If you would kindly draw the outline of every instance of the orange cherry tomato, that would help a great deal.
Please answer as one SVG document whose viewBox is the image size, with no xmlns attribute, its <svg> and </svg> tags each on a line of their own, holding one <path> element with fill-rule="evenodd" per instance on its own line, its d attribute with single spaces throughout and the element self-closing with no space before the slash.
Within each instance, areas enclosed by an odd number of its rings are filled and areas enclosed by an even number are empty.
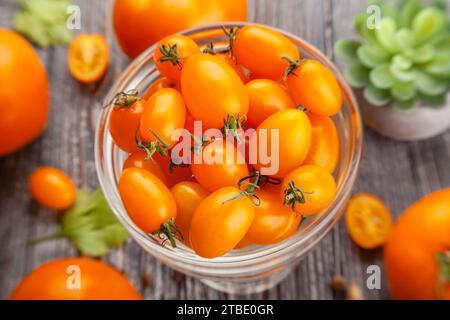
<svg viewBox="0 0 450 320">
<path fill-rule="evenodd" d="M 198 53 L 200 49 L 196 43 L 189 37 L 175 34 L 164 38 L 157 43 L 153 58 L 156 66 L 160 73 L 170 79 L 176 82 L 179 82 L 184 61 L 192 55 Z"/>
<path fill-rule="evenodd" d="M 166 178 L 167 184 L 169 188 L 180 182 L 187 181 L 195 181 L 195 180 L 189 167 L 187 166 L 178 166 L 174 167 L 170 171 L 170 166 L 171 160 L 169 156 L 163 156 L 158 153 L 153 155 L 153 159 L 158 163 Z"/>
<path fill-rule="evenodd" d="M 45 263 L 35 269 L 22 280 L 10 295 L 10 299 L 15 300 L 141 300 L 142 298 L 135 288 L 130 284 L 125 276 L 112 267 L 97 260 L 85 257 L 78 257 L 76 258 L 69 258 L 52 260 Z"/>
<path fill-rule="evenodd" d="M 164 173 L 159 164 L 155 161 L 151 159 L 145 160 L 146 156 L 146 152 L 140 150 L 130 154 L 125 161 L 123 166 L 123 170 L 130 168 L 139 168 L 144 169 L 150 172 L 160 179 L 164 184 L 168 185 L 167 179 Z"/>
<path fill-rule="evenodd" d="M 244 84 L 248 82 L 248 77 L 241 66 L 231 57 L 229 53 L 219 53 L 214 55 L 224 61 L 234 69 L 241 79 Z"/>
<path fill-rule="evenodd" d="M 273 244 L 285 240 L 296 232 L 302 219 L 301 215 L 294 212 L 288 207 L 284 205 L 280 199 L 279 194 L 263 188 L 256 193 L 260 200 L 260 205 L 255 207 L 255 217 L 251 226 L 245 236 L 246 240 L 252 243 L 263 245 Z"/>
<path fill-rule="evenodd" d="M 389 287 L 393 298 L 398 299 L 441 299 L 450 300 L 450 282 L 448 276 L 450 265 L 450 187 L 432 193 L 424 197 L 407 209 L 394 226 L 388 238 L 384 251 L 384 259 Z"/>
<path fill-rule="evenodd" d="M 186 1 L 160 0 L 133 1 L 127 0 L 116 0 L 114 4 L 113 13 L 113 21 L 114 29 L 119 45 L 130 58 L 134 58 L 157 41 L 164 37 L 195 26 L 211 23 L 217 23 L 227 21 L 247 21 L 247 0 L 192 0 Z"/>
<path fill-rule="evenodd" d="M 184 242 L 189 246 L 189 232 L 192 219 L 194 213 L 196 209 L 199 205 L 210 193 L 199 184 L 195 182 L 187 181 L 183 181 L 173 186 L 170 190 L 174 199 L 176 203 L 177 209 L 177 215 L 175 223 L 180 229 Z"/>
<path fill-rule="evenodd" d="M 330 117 L 315 115 L 311 113 L 306 113 L 311 123 L 312 129 L 312 140 L 309 152 L 304 162 L 305 165 L 316 165 L 324 168 L 331 173 L 335 170 L 339 156 L 339 138 L 336 127 L 333 120 Z"/>
<path fill-rule="evenodd" d="M 296 102 L 315 114 L 326 116 L 331 116 L 337 114 L 340 110 L 342 106 L 342 96 L 341 89 L 337 80 L 331 71 L 319 62 L 311 59 L 307 59 L 299 62 L 299 66 L 294 69 L 287 77 L 286 81 L 287 87 Z"/>
<path fill-rule="evenodd" d="M 233 45 L 233 53 L 237 60 L 237 62 L 247 68 L 251 73 L 255 73 L 266 78 L 275 79 L 282 77 L 290 63 L 282 57 L 288 58 L 295 61 L 300 59 L 300 54 L 298 48 L 286 37 L 278 32 L 272 30 L 262 26 L 254 25 L 248 25 L 239 30 Z"/>
<path fill-rule="evenodd" d="M 145 104 L 145 109 L 141 116 L 139 129 L 140 137 L 146 141 L 158 141 L 158 138 L 153 134 L 155 134 L 172 147 L 177 141 L 172 141 L 172 133 L 177 129 L 184 128 L 186 114 L 186 110 L 183 98 L 177 90 L 170 88 L 162 88 L 154 94 L 151 97 Z"/>
<path fill-rule="evenodd" d="M 136 144 L 136 133 L 138 129 L 141 116 L 144 110 L 145 101 L 136 96 L 135 93 L 119 93 L 123 96 L 119 99 L 115 99 L 115 103 L 109 117 L 109 131 L 115 143 L 123 150 L 129 153 L 132 153 L 139 150 Z"/>
<path fill-rule="evenodd" d="M 246 86 L 249 98 L 249 110 L 247 116 L 248 123 L 253 127 L 256 128 L 267 118 L 278 111 L 290 108 L 294 108 L 296 107 L 295 103 L 285 88 L 280 84 L 272 80 L 266 79 L 260 79 L 256 80 L 253 80 L 247 83 Z"/>
<path fill-rule="evenodd" d="M 35 170 L 30 176 L 28 180 L 28 184 L 29 190 L 32 196 L 37 202 L 46 207 L 56 210 L 60 210 L 65 209 L 74 204 L 76 200 L 77 190 L 76 186 L 72 179 L 61 170 L 51 167 L 42 167 Z"/>
<path fill-rule="evenodd" d="M 259 149 L 263 148 L 267 149 L 267 154 L 271 154 L 273 166 L 273 161 L 276 161 L 275 157 L 278 157 L 278 171 L 273 176 L 278 178 L 282 178 L 291 171 L 301 165 L 306 157 L 310 147 L 312 132 L 311 125 L 308 118 L 302 110 L 288 108 L 275 113 L 262 122 L 258 127 L 256 134 L 251 138 L 261 140 L 263 130 L 267 132 L 267 144 L 263 144 L 262 140 L 257 142 L 250 141 L 250 144 L 259 145 Z M 259 150 L 258 162 L 252 165 L 260 172 L 262 168 L 266 168 L 271 166 L 263 163 L 259 155 L 266 152 Z M 278 130 L 278 134 L 279 140 L 272 141 L 271 137 L 273 130 Z M 278 153 L 275 151 L 278 145 Z M 272 154 L 272 148 L 275 154 Z"/>
<path fill-rule="evenodd" d="M 248 110 L 248 96 L 243 83 L 236 71 L 227 63 L 221 59 L 209 54 L 198 53 L 192 56 L 185 62 L 181 75 L 181 85 L 182 91 L 187 107 L 194 118 L 202 121 L 205 128 L 221 128 L 225 119 L 230 115 L 234 116 L 241 115 L 246 115 Z"/>
<path fill-rule="evenodd" d="M 346 221 L 347 229 L 351 238 L 356 244 L 365 249 L 373 249 L 382 245 L 386 242 L 393 225 L 390 211 L 388 209 L 381 200 L 370 194 L 364 193 L 360 193 L 352 197 L 347 207 L 346 216 Z"/>
<path fill-rule="evenodd" d="M 206 258 L 212 258 L 222 256 L 234 248 L 244 237 L 251 225 L 253 221 L 255 213 L 254 206 L 251 200 L 244 196 L 233 200 L 229 200 L 242 192 L 237 187 L 224 187 L 214 192 L 202 201 L 195 211 L 191 224 L 190 231 L 190 242 L 195 252 L 199 255 Z"/>
<path fill-rule="evenodd" d="M 49 86 L 48 77 L 44 66 L 40 60 L 38 55 L 31 45 L 21 36 L 16 33 L 0 27 L 0 114 L 0 157 L 11 153 L 15 151 L 29 143 L 42 133 L 47 124 L 49 112 Z"/>
<path fill-rule="evenodd" d="M 203 160 L 202 163 L 197 163 L 193 162 L 190 167 L 195 178 L 203 187 L 212 192 L 226 186 L 237 186 L 240 179 L 249 176 L 248 168 L 244 158 L 241 153 L 237 150 L 236 146 L 226 141 L 215 141 L 210 143 L 203 148 L 202 153 Z"/>
<path fill-rule="evenodd" d="M 181 92 L 181 90 L 179 84 L 180 83 L 176 83 L 169 79 L 165 77 L 163 77 L 158 79 L 151 84 L 147 90 L 144 95 L 144 100 L 148 100 L 154 93 L 163 88 L 172 88 L 177 90 Z"/>
<path fill-rule="evenodd" d="M 109 49 L 105 37 L 99 34 L 86 34 L 78 34 L 71 42 L 68 52 L 68 66 L 71 73 L 74 78 L 83 83 L 92 83 L 98 81 L 105 73 L 109 64 Z"/>
<path fill-rule="evenodd" d="M 337 191 L 336 183 L 334 177 L 327 171 L 321 167 L 310 165 L 306 165 L 298 168 L 289 173 L 283 180 L 281 186 L 281 197 L 286 205 L 294 209 L 294 211 L 303 215 L 309 215 L 316 214 L 327 208 L 334 198 Z"/>
<path fill-rule="evenodd" d="M 119 191 L 124 205 L 130 217 L 139 228 L 146 233 L 164 232 L 171 240 L 175 235 L 173 231 L 173 222 L 176 217 L 177 213 L 175 200 L 169 190 L 160 179 L 150 172 L 144 169 L 136 168 L 128 168 L 123 171 L 119 180 Z"/>
</svg>

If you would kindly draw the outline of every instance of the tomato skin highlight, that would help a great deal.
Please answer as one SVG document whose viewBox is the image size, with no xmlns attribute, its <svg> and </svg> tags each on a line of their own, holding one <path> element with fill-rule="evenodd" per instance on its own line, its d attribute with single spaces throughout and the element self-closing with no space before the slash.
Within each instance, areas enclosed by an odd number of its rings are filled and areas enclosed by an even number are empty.
<svg viewBox="0 0 450 320">
<path fill-rule="evenodd" d="M 439 276 L 443 270 L 437 261 L 437 254 L 444 254 L 450 250 L 450 187 L 428 194 L 406 209 L 394 226 L 386 244 L 384 248 L 384 260 L 390 292 L 394 299 L 424 299 L 429 300 L 433 299 L 450 300 L 450 283 L 441 281 Z"/>
<path fill-rule="evenodd" d="M 299 63 L 301 64 L 289 74 L 286 80 L 286 84 L 289 91 L 296 102 L 308 110 L 315 114 L 325 116 L 331 116 L 336 114 L 340 111 L 343 102 L 341 89 L 337 80 L 331 71 L 319 62 L 311 59 L 307 59 Z"/>
<path fill-rule="evenodd" d="M 260 205 L 255 207 L 255 217 L 251 226 L 244 238 L 251 243 L 262 245 L 268 245 L 280 242 L 288 238 L 296 232 L 302 219 L 301 215 L 294 212 L 288 207 L 283 204 L 279 196 L 279 191 L 276 192 L 263 189 L 257 192 L 257 195 L 260 199 Z"/>
<path fill-rule="evenodd" d="M 206 258 L 214 258 L 224 255 L 238 245 L 245 235 L 252 223 L 254 218 L 254 206 L 251 200 L 245 196 L 231 201 L 225 202 L 241 193 L 241 191 L 235 187 L 225 187 L 214 192 L 201 202 L 195 211 L 191 224 L 190 231 L 190 242 L 195 252 L 199 255 Z"/>
<path fill-rule="evenodd" d="M 331 173 L 333 173 L 339 160 L 339 138 L 337 130 L 333 120 L 329 117 L 316 115 L 308 112 L 307 115 L 310 121 L 312 128 L 312 137 L 311 146 L 307 156 L 303 164 L 306 165 L 316 165 L 324 168 Z"/>
<path fill-rule="evenodd" d="M 0 54 L 2 61 L 0 65 L 0 106 L 0 137 L 0 157 L 12 153 L 28 144 L 43 132 L 47 125 L 50 107 L 50 95 L 48 77 L 45 68 L 36 52 L 33 48 L 23 37 L 16 33 L 0 27 Z"/>
<path fill-rule="evenodd" d="M 140 137 L 145 141 L 159 141 L 151 131 L 155 133 L 169 145 L 172 146 L 178 141 L 172 141 L 172 133 L 177 129 L 184 128 L 186 114 L 186 110 L 183 98 L 177 90 L 170 88 L 163 88 L 154 93 L 146 103 L 140 120 L 139 129 Z"/>
<path fill-rule="evenodd" d="M 155 64 L 160 73 L 173 81 L 178 82 L 180 81 L 181 71 L 184 61 L 194 54 L 199 52 L 199 48 L 197 44 L 190 38 L 186 36 L 180 35 L 175 34 L 164 38 L 157 43 L 153 58 Z M 176 45 L 176 50 L 178 54 L 178 58 L 175 65 L 170 61 L 163 61 L 160 59 L 164 59 L 165 55 L 162 53 L 160 47 L 165 45 L 167 49 Z"/>
<path fill-rule="evenodd" d="M 295 103 L 285 88 L 280 84 L 272 80 L 266 79 L 256 79 L 258 80 L 253 80 L 247 83 L 246 86 L 249 98 L 249 110 L 247 116 L 248 122 L 252 127 L 257 128 L 263 121 L 276 112 L 289 108 L 294 108 L 296 107 Z"/>
<path fill-rule="evenodd" d="M 312 132 L 311 125 L 308 118 L 303 111 L 296 109 L 285 109 L 275 113 L 262 122 L 258 127 L 256 134 L 250 139 L 259 139 L 262 130 L 267 130 L 268 139 L 267 144 L 267 151 L 272 149 L 271 129 L 278 129 L 279 135 L 279 140 L 272 143 L 279 143 L 279 167 L 277 173 L 272 175 L 277 178 L 282 178 L 291 171 L 301 165 L 304 161 L 310 148 Z M 260 158 L 254 166 L 256 170 L 261 171 L 262 168 L 268 167 L 260 162 Z"/>
<path fill-rule="evenodd" d="M 189 232 L 192 218 L 196 209 L 199 205 L 210 193 L 199 184 L 195 182 L 189 181 L 184 181 L 176 184 L 170 190 L 174 199 L 176 203 L 177 209 L 177 215 L 175 223 L 180 229 L 184 242 L 189 246 Z"/>
<path fill-rule="evenodd" d="M 224 120 L 230 115 L 246 115 L 248 111 L 248 96 L 241 78 L 231 66 L 221 59 L 209 54 L 198 53 L 192 56 L 185 62 L 181 75 L 181 86 L 182 92 L 187 108 L 194 118 L 203 121 L 203 127 L 208 128 L 222 128 Z"/>
<path fill-rule="evenodd" d="M 62 171 L 52 167 L 40 167 L 31 174 L 28 180 L 28 187 L 32 196 L 37 202 L 46 207 L 55 210 L 60 210 L 68 208 L 75 203 L 77 194 L 77 189 L 73 180 Z"/>
<path fill-rule="evenodd" d="M 128 168 L 123 171 L 119 180 L 119 191 L 124 205 L 130 217 L 139 228 L 146 233 L 152 233 L 158 231 L 163 223 L 164 223 L 177 216 L 176 204 L 169 190 L 160 179 L 150 172 L 146 170 L 137 168 Z"/>
<path fill-rule="evenodd" d="M 296 61 L 300 59 L 300 54 L 298 49 L 293 42 L 283 35 L 277 32 L 261 26 L 255 25 L 248 25 L 239 30 L 233 47 L 233 51 L 238 63 L 247 68 L 250 72 L 269 79 L 278 79 L 282 77 L 286 69 L 289 65 L 289 62 L 281 58 L 286 57 Z"/>
<path fill-rule="evenodd" d="M 145 160 L 146 156 L 146 152 L 139 150 L 129 155 L 125 161 L 123 166 L 123 170 L 130 168 L 139 168 L 144 169 L 150 172 L 160 179 L 163 183 L 167 185 L 167 179 L 163 171 L 160 166 L 156 161 L 152 161 L 151 159 Z"/>
<path fill-rule="evenodd" d="M 204 24 L 228 21 L 246 21 L 248 4 L 246 0 L 210 0 L 206 1 L 202 0 L 184 0 L 175 2 L 171 0 L 149 0 L 143 1 L 115 0 L 113 11 L 113 24 L 116 37 L 121 48 L 130 58 L 134 58 L 157 41 L 167 36 L 192 27 Z"/>
<path fill-rule="evenodd" d="M 52 260 L 41 265 L 24 277 L 10 295 L 10 299 L 15 300 L 141 300 L 142 298 L 136 289 L 131 285 L 126 277 L 112 267 L 103 263 L 98 260 L 86 257 L 77 257 Z M 71 266 L 78 266 L 80 274 L 80 288 L 75 290 L 71 288 L 67 285 L 70 274 L 69 271 L 76 272 Z"/>
<path fill-rule="evenodd" d="M 296 212 L 302 215 L 309 215 L 316 214 L 328 207 L 336 195 L 337 189 L 336 183 L 333 176 L 327 171 L 321 167 L 309 165 L 305 165 L 298 168 L 289 173 L 283 180 L 281 186 L 281 193 L 280 191 L 282 202 L 285 198 L 285 190 L 289 189 L 289 183 L 293 180 L 295 186 L 303 190 L 305 198 L 305 203 L 295 203 L 295 212 Z"/>
<path fill-rule="evenodd" d="M 70 72 L 75 79 L 83 83 L 94 83 L 104 76 L 109 64 L 109 50 L 108 43 L 102 34 L 93 34 L 79 33 L 71 42 L 68 52 L 68 65 Z"/>
<path fill-rule="evenodd" d="M 237 147 L 226 141 L 216 141 L 205 146 L 202 150 L 203 162 L 201 163 L 192 163 L 190 167 L 195 178 L 203 187 L 212 192 L 227 186 L 236 186 L 240 179 L 249 176 L 248 168 L 242 155 L 236 148 Z M 220 163 L 207 163 L 204 159 L 213 154 Z"/>
<path fill-rule="evenodd" d="M 141 117 L 144 110 L 144 100 L 138 99 L 135 103 L 127 107 L 112 106 L 114 107 L 110 114 L 109 121 L 109 130 L 112 137 L 117 146 L 128 153 L 132 153 L 140 149 L 136 146 L 136 131 L 138 130 Z"/>
<path fill-rule="evenodd" d="M 390 211 L 388 209 L 381 200 L 371 194 L 363 193 L 359 193 L 351 198 L 346 211 L 346 224 L 348 232 L 353 241 L 359 246 L 365 249 L 373 249 L 382 245 L 386 242 L 393 225 Z"/>
</svg>

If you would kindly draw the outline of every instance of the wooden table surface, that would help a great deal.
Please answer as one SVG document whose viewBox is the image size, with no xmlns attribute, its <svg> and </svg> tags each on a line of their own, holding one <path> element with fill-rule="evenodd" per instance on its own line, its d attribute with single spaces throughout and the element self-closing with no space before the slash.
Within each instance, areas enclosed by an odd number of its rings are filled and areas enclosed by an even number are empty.
<svg viewBox="0 0 450 320">
<path fill-rule="evenodd" d="M 129 62 L 115 42 L 111 22 L 111 1 L 78 0 L 73 2 L 81 6 L 82 32 L 100 32 L 110 40 L 112 61 L 107 75 L 101 83 L 89 86 L 81 85 L 71 77 L 66 66 L 67 48 L 60 46 L 38 51 L 47 68 L 51 85 L 52 104 L 50 121 L 47 129 L 41 137 L 24 149 L 12 155 L 0 159 L 0 298 L 5 298 L 23 276 L 45 261 L 56 258 L 76 256 L 77 252 L 69 242 L 63 239 L 27 247 L 26 240 L 53 233 L 59 226 L 54 214 L 36 204 L 30 199 L 26 186 L 27 175 L 38 166 L 49 165 L 58 167 L 69 173 L 79 185 L 93 188 L 98 185 L 94 164 L 94 151 L 91 112 L 102 98 L 108 88 Z M 330 280 L 333 275 L 342 274 L 350 281 L 362 287 L 365 299 L 389 298 L 382 260 L 382 250 L 364 251 L 351 243 L 342 220 L 282 283 L 269 291 L 248 296 L 232 296 L 212 290 L 195 279 L 185 276 L 166 267 L 147 254 L 130 238 L 122 248 L 110 252 L 104 259 L 125 273 L 131 281 L 147 299 L 216 299 L 220 298 L 281 299 L 337 299 L 342 297 L 331 290 Z M 450 132 L 423 142 L 394 142 L 366 129 L 364 153 L 355 190 L 373 193 L 385 201 L 396 217 L 411 203 L 420 197 L 436 189 L 450 186 Z M 366 9 L 367 2 L 359 0 L 250 0 L 249 20 L 282 28 L 302 37 L 324 51 L 329 57 L 333 58 L 332 45 L 337 39 L 354 35 L 352 28 L 352 20 L 356 13 Z M 382 268 L 382 286 L 380 290 L 368 290 L 365 285 L 367 277 L 366 268 L 374 263 Z M 0 26 L 10 26 L 13 14 L 17 7 L 14 0 L 0 0 Z"/>
</svg>

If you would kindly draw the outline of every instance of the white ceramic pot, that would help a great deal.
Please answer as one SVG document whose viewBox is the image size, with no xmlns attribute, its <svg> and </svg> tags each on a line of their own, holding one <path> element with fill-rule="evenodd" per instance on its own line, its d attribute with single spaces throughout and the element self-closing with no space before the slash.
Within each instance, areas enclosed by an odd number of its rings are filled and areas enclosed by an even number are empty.
<svg viewBox="0 0 450 320">
<path fill-rule="evenodd" d="M 359 96 L 360 106 L 364 123 L 370 128 L 382 135 L 389 138 L 402 141 L 410 141 L 427 139 L 439 135 L 450 128 L 450 93 L 448 96 L 447 105 L 440 108 L 434 108 L 421 105 L 411 111 L 403 112 L 389 106 L 389 105 L 380 107 L 371 105 L 363 98 L 361 93 L 357 91 L 357 96 Z"/>
</svg>

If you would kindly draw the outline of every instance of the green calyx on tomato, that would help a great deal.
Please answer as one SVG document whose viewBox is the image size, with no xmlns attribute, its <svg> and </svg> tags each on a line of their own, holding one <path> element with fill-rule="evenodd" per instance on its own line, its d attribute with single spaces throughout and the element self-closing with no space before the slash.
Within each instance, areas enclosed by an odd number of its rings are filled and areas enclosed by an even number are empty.
<svg viewBox="0 0 450 320">
<path fill-rule="evenodd" d="M 239 29 L 238 27 L 232 27 L 228 30 L 224 27 L 222 27 L 223 30 L 225 35 L 228 37 L 229 41 L 229 46 L 228 48 L 232 55 L 234 56 L 233 51 L 234 44 L 237 37 L 237 36 Z"/>
<path fill-rule="evenodd" d="M 214 47 L 214 43 L 212 42 L 211 42 L 201 51 L 204 53 L 205 53 L 213 55 L 223 53 L 229 53 L 230 51 L 230 46 L 224 47 L 226 48 L 219 48 Z"/>
<path fill-rule="evenodd" d="M 297 61 L 290 58 L 286 56 L 282 56 L 284 57 L 280 58 L 289 62 L 289 66 L 287 67 L 283 77 L 284 82 L 290 74 L 292 74 L 296 75 L 295 72 L 295 71 L 306 59 L 303 58 Z"/>
<path fill-rule="evenodd" d="M 138 92 L 136 89 L 132 89 L 126 92 L 120 92 L 115 95 L 111 102 L 106 105 L 105 107 L 106 107 L 112 104 L 112 105 L 117 106 L 121 108 L 125 108 L 130 106 L 134 104 L 140 97 L 138 96 Z"/>
<path fill-rule="evenodd" d="M 441 285 L 445 284 L 450 283 L 450 250 L 446 250 L 448 251 L 438 253 L 436 256 L 437 261 L 439 266 L 440 273 L 439 274 L 439 284 Z"/>
<path fill-rule="evenodd" d="M 176 249 L 176 243 L 175 239 L 178 234 L 181 238 L 181 240 L 183 240 L 183 236 L 179 228 L 176 226 L 174 218 L 172 218 L 167 221 L 161 224 L 160 229 L 157 231 L 153 233 L 157 235 L 161 238 L 164 234 L 165 238 L 162 244 L 164 245 L 166 241 L 169 241 L 172 247 Z"/>
<path fill-rule="evenodd" d="M 306 199 L 305 194 L 311 194 L 314 192 L 307 192 L 296 186 L 293 180 L 291 180 L 288 185 L 289 185 L 289 188 L 285 189 L 284 192 L 284 199 L 283 204 L 291 207 L 293 211 L 295 211 L 295 207 L 297 203 L 306 203 Z"/>
<path fill-rule="evenodd" d="M 139 149 L 143 150 L 146 154 L 145 160 L 153 159 L 153 156 L 155 152 L 157 152 L 163 156 L 167 156 L 168 154 L 166 150 L 170 150 L 170 145 L 166 142 L 158 135 L 155 132 L 149 128 L 148 130 L 156 137 L 157 141 L 151 141 L 151 142 L 140 140 L 138 139 L 138 135 L 137 130 L 135 137 L 136 141 L 136 145 Z"/>
<path fill-rule="evenodd" d="M 237 186 L 241 192 L 235 196 L 226 200 L 221 203 L 224 204 L 235 200 L 244 196 L 246 196 L 252 201 L 254 205 L 259 206 L 260 204 L 260 198 L 256 194 L 256 190 L 260 188 L 258 182 L 261 176 L 259 172 L 254 172 L 247 176 L 242 178 L 238 181 Z"/>
<path fill-rule="evenodd" d="M 224 121 L 224 127 L 223 125 L 222 131 L 226 137 L 230 134 L 232 135 L 235 140 L 239 143 L 242 141 L 239 137 L 238 130 L 242 130 L 243 128 L 242 129 L 243 124 L 247 121 L 247 117 L 244 115 L 237 115 L 235 116 L 228 114 L 226 119 Z"/>
<path fill-rule="evenodd" d="M 174 66 L 177 65 L 181 68 L 181 66 L 179 60 L 179 56 L 177 44 L 171 45 L 173 46 L 169 45 L 162 44 L 159 48 L 160 51 L 163 56 L 159 59 L 161 63 L 162 62 L 170 61 Z"/>
</svg>

